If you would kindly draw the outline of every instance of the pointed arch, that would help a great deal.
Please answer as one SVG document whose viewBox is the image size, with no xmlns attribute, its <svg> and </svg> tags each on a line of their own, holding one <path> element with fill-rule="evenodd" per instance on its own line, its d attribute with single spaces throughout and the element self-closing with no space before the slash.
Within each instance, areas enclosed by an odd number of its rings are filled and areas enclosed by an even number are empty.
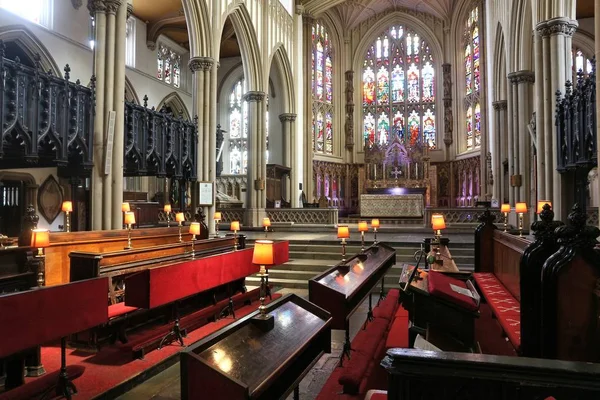
<svg viewBox="0 0 600 400">
<path fill-rule="evenodd" d="M 40 57 L 41 66 L 44 71 L 49 72 L 58 77 L 62 77 L 62 73 L 61 70 L 48 50 L 43 44 L 29 29 L 22 25 L 11 25 L 0 27 L 0 40 L 7 42 L 14 42 L 24 51 L 32 61 L 37 53 Z"/>
<path fill-rule="evenodd" d="M 230 18 L 240 46 L 245 82 L 248 91 L 266 91 L 267 86 L 262 77 L 261 70 L 262 72 L 261 53 L 257 36 L 253 26 L 251 18 L 245 5 L 240 3 L 227 14 L 222 17 L 221 32 L 228 16 Z M 215 52 L 216 56 L 215 59 L 219 59 L 218 48 Z"/>
<path fill-rule="evenodd" d="M 125 78 L 125 101 L 139 105 L 141 105 L 139 98 L 136 91 L 131 82 L 126 76 Z"/>
<path fill-rule="evenodd" d="M 160 110 L 164 107 L 169 107 L 175 117 L 180 117 L 187 121 L 191 120 L 190 115 L 185 104 L 177 92 L 173 92 L 164 97 L 158 105 L 156 109 Z"/>
<path fill-rule="evenodd" d="M 280 101 L 284 101 L 284 108 L 285 112 L 292 113 L 296 113 L 295 100 L 295 96 L 293 75 L 291 66 L 287 52 L 283 44 L 280 43 L 275 46 L 269 65 L 276 67 L 281 78 L 281 82 L 282 86 L 279 92 L 281 94 Z M 267 69 L 270 71 L 271 67 Z"/>
<path fill-rule="evenodd" d="M 190 59 L 197 57 L 212 57 L 212 42 L 211 21 L 207 7 L 207 2 L 203 0 L 182 0 L 183 10 L 185 16 L 190 45 Z"/>
<path fill-rule="evenodd" d="M 493 61 L 493 74 L 494 78 L 493 87 L 493 97 L 497 100 L 503 100 L 507 98 L 507 66 L 506 64 L 507 58 L 504 34 L 501 23 L 498 23 L 496 30 L 496 40 L 494 48 Z"/>
</svg>

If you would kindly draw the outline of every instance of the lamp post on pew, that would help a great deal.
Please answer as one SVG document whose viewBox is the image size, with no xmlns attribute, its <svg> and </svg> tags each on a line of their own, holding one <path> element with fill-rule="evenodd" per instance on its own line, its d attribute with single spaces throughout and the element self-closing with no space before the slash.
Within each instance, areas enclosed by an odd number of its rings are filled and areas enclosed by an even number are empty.
<svg viewBox="0 0 600 400">
<path fill-rule="evenodd" d="M 265 298 L 267 294 L 267 284 L 265 279 L 269 276 L 265 266 L 274 264 L 273 247 L 273 241 L 267 240 L 256 240 L 253 253 L 252 263 L 256 265 L 260 265 L 260 269 L 257 275 L 261 279 L 260 294 L 260 298 L 259 315 L 253 318 L 253 322 L 261 329 L 264 331 L 268 331 L 274 327 L 274 317 L 266 312 L 266 308 L 264 304 Z"/>
<path fill-rule="evenodd" d="M 35 258 L 38 262 L 37 283 L 39 287 L 45 286 L 45 259 L 44 248 L 49 247 L 49 234 L 48 230 L 38 229 L 33 229 L 32 232 L 31 243 L 31 247 L 38 249 L 38 253 L 35 256 Z"/>
<path fill-rule="evenodd" d="M 126 251 L 128 249 L 132 249 L 131 237 L 131 233 L 132 225 L 135 224 L 135 215 L 133 212 L 129 211 L 125 213 L 125 223 L 127 226 L 128 233 L 128 237 L 127 246 L 125 247 Z"/>
<path fill-rule="evenodd" d="M 123 204 L 122 202 L 122 208 L 123 218 L 125 221 L 125 214 L 126 212 L 130 212 L 130 204 L 128 202 L 124 202 Z M 125 229 L 127 228 L 125 223 Z"/>
<path fill-rule="evenodd" d="M 265 233 L 265 240 L 267 237 L 269 228 L 271 225 L 270 219 L 268 217 L 264 217 L 266 218 L 263 218 L 263 225 Z"/>
<path fill-rule="evenodd" d="M 185 217 L 183 212 L 180 212 L 176 213 L 176 222 L 178 222 L 178 227 L 179 237 L 178 239 L 181 244 L 182 241 L 182 234 L 181 232 L 182 228 L 182 224 L 185 220 Z"/>
<path fill-rule="evenodd" d="M 507 232 L 508 212 L 509 213 L 511 208 L 509 203 L 503 203 L 501 206 L 501 210 L 500 210 L 504 215 L 504 232 Z"/>
<path fill-rule="evenodd" d="M 215 212 L 214 215 L 215 233 L 215 238 L 218 238 L 219 236 L 219 223 L 222 218 L 222 213 L 220 212 Z"/>
<path fill-rule="evenodd" d="M 548 204 L 551 210 L 552 206 L 552 202 L 549 200 L 538 200 L 536 212 L 535 216 L 537 221 L 538 215 L 540 215 L 542 213 L 544 205 L 547 204 Z"/>
<path fill-rule="evenodd" d="M 366 221 L 359 221 L 358 228 L 358 229 L 361 234 L 361 252 L 364 252 L 365 248 L 364 241 L 365 236 L 365 232 L 368 232 L 368 225 Z"/>
<path fill-rule="evenodd" d="M 167 227 L 170 227 L 170 214 L 172 211 L 171 205 L 172 204 L 168 203 L 164 205 L 164 211 L 166 215 Z"/>
<path fill-rule="evenodd" d="M 72 202 L 70 201 L 64 201 L 62 204 L 62 211 L 65 212 L 65 226 L 66 232 L 70 232 L 70 222 L 69 215 L 72 211 Z"/>
<path fill-rule="evenodd" d="M 518 202 L 520 203 L 516 203 L 515 210 L 516 213 L 518 213 L 519 219 L 519 236 L 521 237 L 524 235 L 522 234 L 523 228 L 523 215 L 528 212 L 527 211 L 527 204 L 523 202 Z"/>
<path fill-rule="evenodd" d="M 441 255 L 440 251 L 441 239 L 441 230 L 446 228 L 444 217 L 442 214 L 433 214 L 431 220 L 432 228 L 434 232 L 435 241 L 437 245 L 436 252 L 436 258 L 439 258 Z"/>
<path fill-rule="evenodd" d="M 340 225 L 339 227 L 338 225 L 337 239 L 341 239 L 342 253 L 342 262 L 346 262 L 346 239 L 350 238 L 349 226 L 345 225 Z"/>
<path fill-rule="evenodd" d="M 190 225 L 189 229 L 189 233 L 192 234 L 191 243 L 191 256 L 193 260 L 195 257 L 194 243 L 196 239 L 196 235 L 200 235 L 200 223 L 198 222 L 192 222 Z"/>
<path fill-rule="evenodd" d="M 372 219 L 371 224 L 372 227 L 374 231 L 374 244 L 377 244 L 377 230 L 380 226 L 380 222 L 379 219 Z"/>
<path fill-rule="evenodd" d="M 230 231 L 231 229 L 234 233 L 234 251 L 237 251 L 238 248 L 237 233 L 240 229 L 240 225 L 239 221 L 232 221 L 230 225 Z"/>
</svg>

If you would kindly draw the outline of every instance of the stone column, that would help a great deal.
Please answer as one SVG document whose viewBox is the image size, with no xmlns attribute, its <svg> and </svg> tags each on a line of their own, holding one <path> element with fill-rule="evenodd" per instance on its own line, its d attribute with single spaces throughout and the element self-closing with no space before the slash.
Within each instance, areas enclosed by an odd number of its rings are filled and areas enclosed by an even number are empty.
<svg viewBox="0 0 600 400">
<path fill-rule="evenodd" d="M 304 80 L 304 121 L 306 121 L 304 132 L 300 133 L 305 137 L 303 152 L 304 180 L 303 190 L 309 203 L 311 203 L 316 196 L 316 191 L 313 170 L 313 160 L 312 115 L 312 89 L 311 70 L 312 64 L 310 56 L 305 58 L 303 74 Z M 312 48 L 312 27 L 314 23 L 314 16 L 307 14 L 303 14 L 303 54 L 307 55 L 311 54 Z"/>
<path fill-rule="evenodd" d="M 543 79 L 544 122 L 543 131 L 538 131 L 538 135 L 543 134 L 545 147 L 545 194 L 552 201 L 557 220 L 565 220 L 568 212 L 568 207 L 564 202 L 564 197 L 567 195 L 563 189 L 563 177 L 556 171 L 557 165 L 557 145 L 555 121 L 555 99 L 554 94 L 556 90 L 564 91 L 564 85 L 567 79 L 570 79 L 570 71 L 568 67 L 571 55 L 565 46 L 569 44 L 572 36 L 578 25 L 576 21 L 563 17 L 557 17 L 538 23 L 536 29 L 542 38 Z"/>
<path fill-rule="evenodd" d="M 106 24 L 106 6 L 103 0 L 88 1 L 88 7 L 90 11 L 94 16 L 95 23 L 94 42 L 94 73 L 96 80 L 96 100 L 94 126 L 94 166 L 92 171 L 91 208 L 91 230 L 102 230 L 102 219 L 103 209 L 102 200 L 104 172 L 104 166 L 102 161 L 104 157 L 104 103 L 106 82 L 105 75 Z"/>
<path fill-rule="evenodd" d="M 118 229 L 122 227 L 123 218 L 121 210 L 121 205 L 123 201 L 123 169 L 124 147 L 124 102 L 125 80 L 125 64 L 126 24 L 128 18 L 132 10 L 132 6 L 123 1 L 118 8 L 116 16 L 115 38 L 115 65 L 114 88 L 114 107 L 116 111 L 116 115 L 114 137 L 114 146 L 112 156 L 112 194 L 111 221 L 112 229 Z"/>
<path fill-rule="evenodd" d="M 492 154 L 492 168 L 495 178 L 493 188 L 493 199 L 497 200 L 500 205 L 504 202 L 504 187 L 505 181 L 503 167 L 503 161 L 507 158 L 506 149 L 507 134 L 506 127 L 506 114 L 507 104 L 506 100 L 500 100 L 492 103 L 495 113 L 494 123 L 495 122 L 493 139 L 494 145 L 494 150 Z"/>
<path fill-rule="evenodd" d="M 208 220 L 211 221 L 214 219 L 214 215 L 216 208 L 216 183 L 216 141 L 217 119 L 216 115 L 217 111 L 217 71 L 218 63 L 213 63 L 208 72 L 209 76 L 210 87 L 209 91 L 210 95 L 208 104 L 210 105 L 209 121 L 208 148 L 207 146 L 208 158 L 209 163 L 208 170 L 208 181 L 213 182 L 213 186 L 214 188 L 212 205 L 208 209 L 206 215 Z M 209 224 L 209 234 L 214 236 L 214 224 Z"/>
<path fill-rule="evenodd" d="M 514 144 L 515 140 L 516 122 L 514 114 L 518 105 L 516 102 L 516 98 L 512 89 L 512 80 L 509 73 L 509 84 L 507 88 L 507 108 L 508 124 L 507 147 L 508 171 L 508 194 L 509 202 L 513 207 L 515 204 L 515 189 L 512 185 L 511 179 L 512 175 L 516 174 L 517 170 L 515 167 L 515 149 Z"/>
<path fill-rule="evenodd" d="M 530 158 L 531 146 L 531 140 L 528 126 L 531 116 L 531 110 L 530 106 L 532 102 L 531 93 L 532 95 L 532 85 L 535 81 L 533 72 L 524 70 L 514 73 L 513 78 L 516 82 L 518 98 L 518 128 L 516 129 L 519 138 L 518 143 L 519 175 L 521 175 L 522 183 L 518 190 L 519 194 L 519 201 L 527 202 L 530 209 L 533 206 L 530 198 L 530 180 L 532 167 Z"/>
<path fill-rule="evenodd" d="M 283 160 L 283 164 L 291 169 L 286 186 L 286 195 L 291 204 L 292 207 L 296 207 L 298 200 L 293 200 L 296 195 L 298 186 L 294 179 L 295 175 L 294 171 L 295 167 L 295 135 L 292 131 L 296 117 L 296 114 L 288 113 L 279 114 L 279 118 L 282 124 L 283 140 L 283 149 L 284 155 Z"/>
<path fill-rule="evenodd" d="M 260 143 L 261 135 L 260 129 L 265 127 L 261 121 L 264 120 L 264 107 L 265 93 L 258 91 L 250 91 L 245 94 L 245 99 L 248 103 L 248 150 L 247 183 L 246 221 L 245 225 L 250 227 L 261 226 L 264 209 L 263 203 L 266 203 L 265 189 L 266 165 L 264 161 L 263 145 Z"/>
<path fill-rule="evenodd" d="M 537 185 L 536 190 L 538 199 L 548 199 L 546 191 L 546 148 L 546 136 L 544 132 L 545 125 L 544 88 L 544 72 L 545 68 L 543 54 L 543 39 L 536 29 L 534 38 L 535 68 L 535 75 L 537 78 L 535 84 L 535 100 L 536 118 L 535 122 L 536 126 L 536 147 L 537 157 L 536 161 L 537 179 Z"/>
</svg>

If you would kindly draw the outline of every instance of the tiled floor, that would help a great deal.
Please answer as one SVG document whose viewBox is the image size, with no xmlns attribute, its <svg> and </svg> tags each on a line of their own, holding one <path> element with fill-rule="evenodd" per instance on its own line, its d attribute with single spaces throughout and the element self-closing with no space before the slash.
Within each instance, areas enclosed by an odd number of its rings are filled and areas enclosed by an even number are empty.
<svg viewBox="0 0 600 400">
<path fill-rule="evenodd" d="M 162 372 L 118 398 L 122 400 L 139 400 L 143 399 L 164 400 L 171 400 L 180 399 L 180 376 L 179 363 Z M 344 331 L 334 330 L 332 334 L 332 353 L 323 355 L 300 383 L 300 399 L 305 400 L 315 399 L 327 379 L 339 361 L 344 339 Z M 364 323 L 368 309 L 368 298 L 360 306 L 350 319 L 350 333 L 352 339 Z M 303 289 L 282 289 L 277 292 L 282 294 L 293 293 L 308 299 L 308 291 Z M 373 304 L 377 304 L 378 296 L 373 294 Z M 293 399 L 291 394 L 288 400 Z"/>
</svg>

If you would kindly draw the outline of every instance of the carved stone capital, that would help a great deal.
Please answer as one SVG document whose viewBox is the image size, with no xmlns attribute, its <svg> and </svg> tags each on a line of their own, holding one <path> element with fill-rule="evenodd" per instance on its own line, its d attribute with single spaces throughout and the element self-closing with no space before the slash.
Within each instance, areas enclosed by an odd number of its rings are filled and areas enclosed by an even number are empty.
<svg viewBox="0 0 600 400">
<path fill-rule="evenodd" d="M 72 6 L 73 4 L 74 9 L 78 10 L 82 5 L 83 4 L 83 0 L 71 0 Z"/>
<path fill-rule="evenodd" d="M 249 91 L 244 95 L 244 99 L 249 102 L 261 102 L 265 100 L 266 94 L 265 92 L 257 91 Z"/>
<path fill-rule="evenodd" d="M 88 9 L 90 12 L 90 14 L 100 13 L 104 13 L 106 10 L 106 5 L 104 1 L 105 0 L 88 0 Z"/>
<path fill-rule="evenodd" d="M 531 83 L 532 85 L 535 81 L 535 73 L 531 71 L 525 70 L 520 70 L 522 71 L 518 71 L 510 73 L 507 76 L 510 82 L 514 84 L 527 83 Z"/>
<path fill-rule="evenodd" d="M 213 68 L 212 67 L 214 63 L 214 59 L 213 59 L 209 57 L 194 57 L 189 60 L 188 65 L 188 66 L 192 72 L 200 71 L 200 70 L 204 71 L 208 71 Z"/>
<path fill-rule="evenodd" d="M 572 36 L 577 28 L 579 23 L 575 20 L 571 20 L 567 18 L 562 17 L 558 17 L 538 23 L 536 27 L 538 34 L 544 37 L 561 34 L 568 36 Z"/>
<path fill-rule="evenodd" d="M 133 5 L 130 3 L 128 3 L 127 6 L 127 19 L 129 19 L 133 13 Z"/>
<path fill-rule="evenodd" d="M 153 41 L 147 41 L 146 46 L 147 44 L 148 49 L 152 51 L 156 50 L 156 43 Z"/>
<path fill-rule="evenodd" d="M 121 4 L 121 0 L 105 0 L 106 8 L 106 13 L 116 15 L 116 13 Z"/>
<path fill-rule="evenodd" d="M 492 103 L 494 110 L 506 110 L 507 108 L 507 100 L 498 100 L 500 101 L 495 101 Z"/>
<path fill-rule="evenodd" d="M 293 122 L 296 120 L 297 116 L 297 114 L 291 113 L 284 113 L 279 115 L 279 118 L 281 122 L 287 122 L 285 121 Z"/>
</svg>

